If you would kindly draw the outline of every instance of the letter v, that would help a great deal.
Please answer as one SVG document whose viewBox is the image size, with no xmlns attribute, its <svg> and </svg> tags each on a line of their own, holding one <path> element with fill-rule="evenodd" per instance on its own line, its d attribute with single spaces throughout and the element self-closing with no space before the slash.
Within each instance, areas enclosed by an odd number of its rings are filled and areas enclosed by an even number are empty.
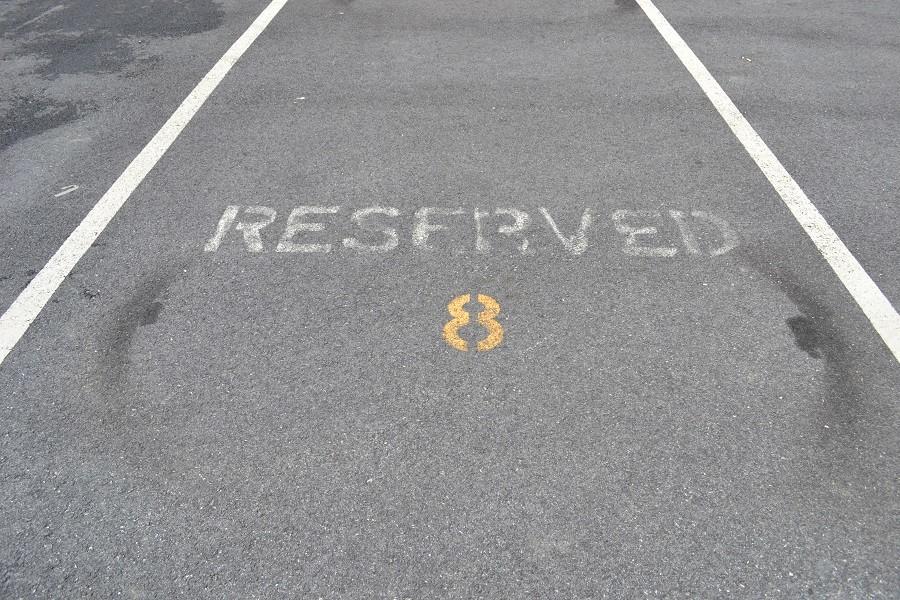
<svg viewBox="0 0 900 600">
<path fill-rule="evenodd" d="M 585 252 L 588 245 L 587 232 L 592 223 L 592 216 L 589 209 L 585 209 L 581 219 L 578 231 L 572 236 L 564 236 L 558 227 L 546 208 L 540 206 L 539 210 L 544 217 L 555 234 L 568 252 L 574 255 L 579 255 Z"/>
</svg>

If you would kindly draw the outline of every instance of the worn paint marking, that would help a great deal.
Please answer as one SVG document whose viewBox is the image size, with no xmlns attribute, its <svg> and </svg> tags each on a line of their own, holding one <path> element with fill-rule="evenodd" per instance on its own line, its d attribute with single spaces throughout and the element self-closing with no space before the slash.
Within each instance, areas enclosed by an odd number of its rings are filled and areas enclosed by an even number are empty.
<svg viewBox="0 0 900 600">
<path fill-rule="evenodd" d="M 476 299 L 483 307 L 476 317 L 477 323 L 486 330 L 487 336 L 477 342 L 476 347 L 478 351 L 488 351 L 494 349 L 502 343 L 504 336 L 504 330 L 502 326 L 495 318 L 499 316 L 501 309 L 499 302 L 492 297 L 484 294 L 477 294 Z M 447 311 L 454 318 L 443 325 L 443 338 L 449 346 L 459 351 L 467 352 L 469 348 L 468 342 L 460 337 L 459 332 L 462 327 L 470 323 L 470 314 L 464 307 L 471 299 L 471 294 L 462 294 L 451 300 L 447 307 Z"/>
<path fill-rule="evenodd" d="M 54 198 L 59 198 L 75 191 L 79 189 L 79 186 L 74 184 L 63 187 L 58 193 L 54 194 Z"/>
<path fill-rule="evenodd" d="M 642 10 L 706 95 L 714 107 L 778 194 L 792 214 L 871 323 L 897 361 L 900 362 L 900 315 L 806 194 L 745 117 L 706 67 L 651 0 L 635 0 Z"/>
<path fill-rule="evenodd" d="M 500 304 L 493 298 L 483 294 L 477 294 L 477 300 L 484 308 L 478 315 L 477 319 L 479 324 L 487 330 L 488 336 L 477 343 L 477 347 L 478 351 L 488 351 L 493 349 L 500 345 L 503 341 L 504 331 L 502 325 L 495 319 L 500 313 Z"/>
<path fill-rule="evenodd" d="M 468 248 L 480 256 L 513 251 L 526 257 L 545 252 L 559 251 L 572 256 L 582 256 L 604 235 L 612 235 L 622 254 L 633 257 L 654 258 L 672 258 L 677 255 L 717 257 L 727 253 L 739 245 L 740 239 L 727 220 L 705 211 L 671 211 L 614 210 L 609 218 L 596 218 L 591 208 L 583 208 L 577 230 L 570 224 L 565 234 L 547 207 L 537 207 L 551 238 L 542 237 L 539 226 L 532 228 L 532 218 L 524 209 L 512 207 L 499 207 L 494 209 L 421 207 L 411 212 L 378 205 L 356 209 L 337 206 L 299 206 L 290 211 L 286 221 L 278 222 L 278 212 L 272 207 L 231 205 L 225 208 L 211 236 L 204 245 L 204 252 L 216 252 L 231 239 L 243 239 L 243 248 L 250 253 L 270 252 L 308 254 L 337 252 L 363 254 L 389 254 L 407 242 L 418 252 L 465 252 Z M 515 247 L 503 243 L 504 238 L 513 240 Z M 404 221 L 411 230 L 402 232 Z M 609 219 L 614 231 L 608 231 Z"/>
<path fill-rule="evenodd" d="M 56 252 L 0 317 L 0 364 L 4 361 L 78 262 L 91 247 L 135 190 L 183 131 L 232 68 L 286 4 L 289 0 L 272 0 L 259 15 L 194 88 L 182 103 L 72 232 Z"/>
<path fill-rule="evenodd" d="M 459 330 L 464 326 L 468 324 L 470 320 L 470 316 L 463 306 L 470 301 L 470 294 L 464 294 L 458 296 L 451 300 L 447 307 L 447 311 L 453 318 L 444 325 L 443 330 L 443 336 L 448 345 L 457 350 L 464 352 L 468 351 L 468 345 L 466 341 L 459 336 Z"/>
</svg>

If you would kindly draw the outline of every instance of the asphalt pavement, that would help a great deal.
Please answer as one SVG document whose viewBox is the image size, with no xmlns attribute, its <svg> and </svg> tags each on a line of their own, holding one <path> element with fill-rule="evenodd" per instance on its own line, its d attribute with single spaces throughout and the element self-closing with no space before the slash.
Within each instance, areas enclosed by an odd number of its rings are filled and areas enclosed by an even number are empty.
<svg viewBox="0 0 900 600">
<path fill-rule="evenodd" d="M 235 65 L 88 250 L 0 366 L 0 596 L 12 598 L 362 598 L 895 598 L 900 596 L 898 504 L 898 365 L 888 346 L 637 2 L 368 2 L 290 0 Z M 0 302 L 6 310 L 206 73 L 269 3 L 265 2 L 40 0 L 0 5 L 0 155 Z M 898 224 L 900 5 L 890 2 L 660 2 L 656 5 L 709 69 L 894 306 L 900 303 Z"/>
</svg>

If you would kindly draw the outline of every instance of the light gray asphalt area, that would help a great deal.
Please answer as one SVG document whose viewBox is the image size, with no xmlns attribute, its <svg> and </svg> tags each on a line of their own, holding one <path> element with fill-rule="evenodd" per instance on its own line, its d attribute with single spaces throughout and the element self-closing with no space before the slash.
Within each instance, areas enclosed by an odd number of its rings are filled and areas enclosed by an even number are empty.
<svg viewBox="0 0 900 600">
<path fill-rule="evenodd" d="M 897 594 L 897 364 L 768 184 L 639 9 L 628 3 L 393 3 L 374 5 L 291 2 L 244 57 L 82 261 L 1 368 L 3 517 L 0 526 L 3 595 L 11 597 L 781 597 L 888 598 Z M 897 297 L 891 198 L 898 143 L 873 123 L 892 86 L 881 72 L 896 69 L 900 53 L 887 28 L 894 5 L 833 2 L 817 11 L 755 1 L 734 9 L 660 1 L 660 6 L 725 87 L 892 299 Z M 109 182 L 141 146 L 128 132 L 151 134 L 204 71 L 187 47 L 215 60 L 260 8 L 225 6 L 221 26 L 164 42 L 186 71 L 160 65 L 135 77 L 141 87 L 166 87 L 155 124 L 139 118 L 113 125 L 116 107 L 11 144 L 0 154 L 24 179 L 30 161 L 42 165 L 45 188 L 69 183 L 39 152 L 69 128 L 93 127 L 92 152 L 66 163 Z M 43 262 L 104 188 L 101 184 L 64 210 L 36 190 L 5 196 L 2 209 L 14 239 L 5 262 Z M 500 303 L 504 342 L 486 353 L 454 351 L 441 337 L 451 299 L 465 293 L 488 294 Z M 301 205 L 338 206 L 322 232 L 299 232 L 295 241 L 333 245 L 329 253 L 275 252 L 292 209 Z M 354 209 L 392 206 L 400 214 L 377 221 L 397 230 L 398 248 L 375 254 L 343 246 L 345 237 L 373 246 L 391 237 L 353 224 Z M 230 229 L 214 250 L 207 244 L 231 204 L 245 224 L 277 215 L 259 234 L 263 252 L 251 252 L 240 231 Z M 520 240 L 501 235 L 498 207 L 515 207 L 530 214 L 529 254 L 520 253 Z M 432 217 L 448 227 L 429 236 L 430 250 L 413 243 L 418 208 L 463 208 L 463 214 Z M 633 256 L 613 216 L 624 209 L 623 226 L 656 226 L 637 243 L 676 250 L 674 256 Z M 549 227 L 540 207 L 570 236 L 587 208 L 594 215 L 582 254 L 570 253 Z M 827 50 L 836 69 L 787 71 L 786 64 Z M 694 254 L 670 211 L 683 212 L 697 237 Z M 725 220 L 740 242 L 727 252 L 722 228 L 692 212 Z M 460 333 L 472 346 L 485 332 L 468 325 Z M 476 207 L 488 247 L 477 250 Z M 25 282 L 4 289 L 8 303 Z"/>
<path fill-rule="evenodd" d="M 766 2 L 731 3 L 659 1 L 658 6 L 666 14 L 793 175 L 895 306 L 900 302 L 900 244 L 896 235 L 898 188 L 900 184 L 900 148 L 896 135 L 900 124 L 900 105 L 895 101 L 900 91 L 900 40 L 895 27 L 899 9 L 894 2 L 875 2 L 864 6 L 843 1 L 782 3 Z"/>
<path fill-rule="evenodd" d="M 0 167 L 0 208 L 4 217 L 0 239 L 0 306 L 7 307 L 198 81 L 261 10 L 263 2 L 150 0 L 137 5 L 126 0 L 73 0 L 66 2 L 47 0 L 16 0 L 0 4 Z M 64 193 L 73 184 L 78 190 Z"/>
</svg>

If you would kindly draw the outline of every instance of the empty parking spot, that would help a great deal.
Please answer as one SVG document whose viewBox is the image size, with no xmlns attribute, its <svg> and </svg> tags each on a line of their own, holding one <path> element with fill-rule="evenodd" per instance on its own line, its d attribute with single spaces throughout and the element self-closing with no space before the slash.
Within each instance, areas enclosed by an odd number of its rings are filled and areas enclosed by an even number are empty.
<svg viewBox="0 0 900 600">
<path fill-rule="evenodd" d="M 900 315 L 789 173 L 747 120 L 712 75 L 651 0 L 636 0 L 650 20 L 690 73 L 763 173 L 838 277 L 863 311 L 896 359 L 900 363 Z"/>
</svg>

